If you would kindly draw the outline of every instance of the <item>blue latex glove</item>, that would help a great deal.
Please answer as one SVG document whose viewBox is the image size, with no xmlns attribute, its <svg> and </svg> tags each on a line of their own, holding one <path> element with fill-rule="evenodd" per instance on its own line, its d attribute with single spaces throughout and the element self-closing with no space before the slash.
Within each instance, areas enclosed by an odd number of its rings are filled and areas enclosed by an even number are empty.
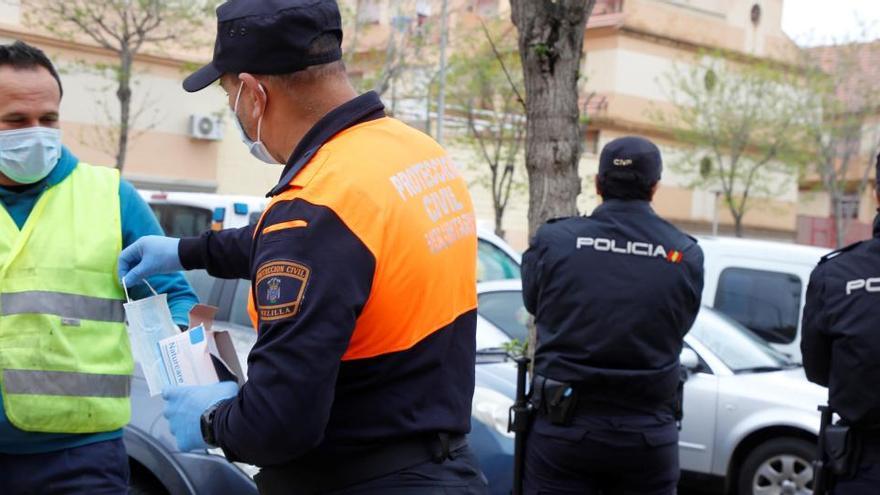
<svg viewBox="0 0 880 495">
<path fill-rule="evenodd" d="M 234 382 L 227 381 L 205 386 L 191 386 L 169 387 L 162 390 L 162 397 L 166 402 L 163 414 L 170 424 L 171 433 L 175 436 L 180 452 L 186 452 L 209 448 L 201 433 L 200 421 L 203 413 L 210 407 L 223 400 L 236 396 L 238 392 L 238 385 Z"/>
<path fill-rule="evenodd" d="M 153 275 L 175 272 L 182 270 L 178 252 L 179 239 L 159 236 L 146 236 L 141 238 L 122 251 L 119 258 L 118 269 L 119 277 L 124 280 L 126 287 L 131 287 Z"/>
</svg>

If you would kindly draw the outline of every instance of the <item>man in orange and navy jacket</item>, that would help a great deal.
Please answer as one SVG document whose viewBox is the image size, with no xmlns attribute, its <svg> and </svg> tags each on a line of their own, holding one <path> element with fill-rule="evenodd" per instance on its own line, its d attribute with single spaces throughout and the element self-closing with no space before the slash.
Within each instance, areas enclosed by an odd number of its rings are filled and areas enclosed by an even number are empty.
<svg viewBox="0 0 880 495">
<path fill-rule="evenodd" d="M 330 0 L 229 1 L 218 9 L 218 37 L 214 61 L 184 81 L 187 91 L 198 91 L 220 79 L 245 142 L 257 158 L 270 163 L 287 162 L 278 185 L 269 194 L 273 200 L 256 226 L 205 234 L 192 239 L 148 238 L 122 253 L 119 269 L 128 282 L 172 268 L 207 269 L 213 276 L 252 280 L 250 309 L 259 337 L 249 357 L 248 381 L 240 390 L 232 383 L 165 390 L 166 414 L 182 451 L 219 445 L 229 459 L 262 467 L 256 481 L 262 493 L 423 493 L 429 488 L 446 487 L 445 493 L 485 494 L 485 481 L 466 442 L 474 383 L 476 307 L 476 229 L 472 204 L 464 181 L 444 150 L 431 138 L 387 116 L 376 93 L 355 95 L 341 61 L 341 29 L 337 3 Z"/>
</svg>

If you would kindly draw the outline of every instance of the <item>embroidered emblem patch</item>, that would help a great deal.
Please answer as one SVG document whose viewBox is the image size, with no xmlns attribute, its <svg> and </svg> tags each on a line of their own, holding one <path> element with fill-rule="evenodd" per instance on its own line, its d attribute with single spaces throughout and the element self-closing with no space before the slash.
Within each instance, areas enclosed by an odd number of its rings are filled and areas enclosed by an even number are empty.
<svg viewBox="0 0 880 495">
<path fill-rule="evenodd" d="M 255 295 L 257 300 L 256 304 L 259 315 L 261 321 L 275 321 L 295 316 L 299 312 L 302 300 L 310 274 L 310 269 L 302 264 L 289 261 L 272 261 L 263 264 L 257 270 Z"/>
<path fill-rule="evenodd" d="M 281 294 L 281 280 L 277 277 L 269 280 L 268 283 L 267 299 L 270 304 L 276 304 L 280 300 Z"/>
</svg>

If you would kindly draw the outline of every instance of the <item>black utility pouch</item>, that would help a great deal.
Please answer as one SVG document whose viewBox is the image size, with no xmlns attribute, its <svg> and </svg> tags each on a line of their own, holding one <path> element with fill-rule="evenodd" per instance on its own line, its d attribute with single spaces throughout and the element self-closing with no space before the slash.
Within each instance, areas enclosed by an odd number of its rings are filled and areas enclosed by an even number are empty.
<svg viewBox="0 0 880 495">
<path fill-rule="evenodd" d="M 677 429 L 681 432 L 682 426 L 682 422 L 684 414 L 684 386 L 687 379 L 686 372 L 683 372 L 677 387 L 674 405 L 674 417 Z"/>
<path fill-rule="evenodd" d="M 831 469 L 836 476 L 846 478 L 851 478 L 856 474 L 861 460 L 862 444 L 856 431 L 848 426 L 836 424 L 827 426 L 825 433 L 825 446 L 826 452 Z"/>
<path fill-rule="evenodd" d="M 544 391 L 549 395 L 546 406 L 548 418 L 552 424 L 559 426 L 569 426 L 572 421 L 574 412 L 577 406 L 578 396 L 577 392 L 568 384 L 559 384 L 561 385 Z"/>
</svg>

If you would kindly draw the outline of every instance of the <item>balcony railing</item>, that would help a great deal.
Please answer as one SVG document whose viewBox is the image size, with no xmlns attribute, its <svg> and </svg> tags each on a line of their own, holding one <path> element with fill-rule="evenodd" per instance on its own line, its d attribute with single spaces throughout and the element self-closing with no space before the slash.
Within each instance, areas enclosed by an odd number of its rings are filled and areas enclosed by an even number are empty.
<svg viewBox="0 0 880 495">
<path fill-rule="evenodd" d="M 615 25 L 619 23 L 623 17 L 623 12 L 624 0 L 597 0 L 596 4 L 592 13 L 588 21 L 587 28 L 596 28 Z"/>
<path fill-rule="evenodd" d="M 592 16 L 597 16 L 622 13 L 623 9 L 623 0 L 597 0 L 596 4 L 592 13 Z"/>
</svg>

